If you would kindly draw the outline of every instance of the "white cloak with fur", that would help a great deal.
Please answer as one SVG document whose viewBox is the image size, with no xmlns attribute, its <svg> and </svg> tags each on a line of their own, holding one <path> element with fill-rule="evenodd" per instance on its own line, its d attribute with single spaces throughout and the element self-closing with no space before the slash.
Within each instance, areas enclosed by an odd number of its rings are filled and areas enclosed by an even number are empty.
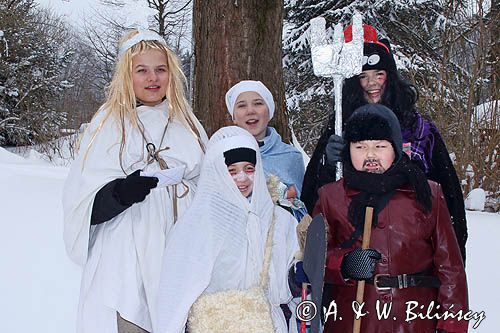
<svg viewBox="0 0 500 333">
<path fill-rule="evenodd" d="M 216 132 L 212 137 L 208 145 L 198 185 L 198 191 L 189 210 L 177 223 L 168 237 L 163 264 L 158 301 L 158 312 L 155 333 L 183 333 L 190 308 L 200 295 L 235 289 L 245 290 L 255 286 L 260 282 L 260 275 L 264 258 L 264 249 L 270 224 L 274 215 L 276 220 L 266 294 L 271 307 L 271 311 L 275 332 L 287 333 L 287 326 L 280 304 L 285 304 L 292 298 L 288 285 L 288 270 L 291 266 L 298 244 L 295 230 L 297 223 L 293 216 L 281 208 L 274 206 L 267 188 L 260 155 L 256 140 L 246 131 L 238 127 L 225 127 Z M 223 155 L 226 150 L 245 146 L 256 151 L 257 162 L 255 168 L 253 191 L 250 201 L 241 194 L 227 170 Z"/>
</svg>

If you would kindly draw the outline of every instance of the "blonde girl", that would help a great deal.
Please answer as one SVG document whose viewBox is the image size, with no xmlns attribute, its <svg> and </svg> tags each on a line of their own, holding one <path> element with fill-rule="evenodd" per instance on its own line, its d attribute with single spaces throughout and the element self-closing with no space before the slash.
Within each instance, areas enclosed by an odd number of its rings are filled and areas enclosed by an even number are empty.
<svg viewBox="0 0 500 333">
<path fill-rule="evenodd" d="M 125 35 L 119 43 L 119 53 L 114 75 L 109 87 L 106 101 L 96 114 L 83 134 L 78 155 L 71 167 L 63 194 L 64 222 L 64 238 L 67 252 L 72 260 L 83 268 L 76 332 L 151 332 L 162 258 L 166 237 L 178 217 L 185 211 L 193 196 L 207 139 L 204 130 L 190 109 L 184 93 L 184 78 L 177 57 L 167 46 L 162 37 L 150 30 L 133 30 Z"/>
</svg>

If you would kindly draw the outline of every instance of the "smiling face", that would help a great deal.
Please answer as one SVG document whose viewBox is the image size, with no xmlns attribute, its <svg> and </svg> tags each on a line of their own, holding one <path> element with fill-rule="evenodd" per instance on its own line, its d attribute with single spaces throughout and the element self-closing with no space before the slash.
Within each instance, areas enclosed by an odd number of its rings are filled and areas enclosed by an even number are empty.
<svg viewBox="0 0 500 333">
<path fill-rule="evenodd" d="M 244 197 L 248 197 L 252 193 L 255 169 L 255 165 L 249 162 L 237 162 L 232 164 L 227 167 L 228 171 L 230 174 L 239 190 Z"/>
<path fill-rule="evenodd" d="M 364 97 L 368 103 L 379 103 L 382 97 L 385 90 L 386 83 L 387 77 L 387 72 L 384 70 L 364 70 L 359 76 L 359 81 L 364 93 Z"/>
<path fill-rule="evenodd" d="M 253 135 L 257 141 L 264 139 L 269 121 L 270 120 L 268 107 L 262 97 L 257 92 L 248 91 L 240 94 L 237 99 L 234 106 L 233 121 L 235 125 L 245 129 Z"/>
<path fill-rule="evenodd" d="M 350 143 L 350 155 L 353 167 L 358 171 L 362 171 L 381 174 L 390 168 L 395 158 L 395 153 L 392 144 L 386 140 L 363 140 L 365 141 L 353 142 Z"/>
<path fill-rule="evenodd" d="M 145 105 L 152 106 L 159 104 L 165 97 L 169 82 L 169 74 L 167 64 L 167 58 L 164 52 L 157 50 L 150 50 L 134 56 L 132 60 L 132 74 L 133 88 L 136 98 Z"/>
</svg>

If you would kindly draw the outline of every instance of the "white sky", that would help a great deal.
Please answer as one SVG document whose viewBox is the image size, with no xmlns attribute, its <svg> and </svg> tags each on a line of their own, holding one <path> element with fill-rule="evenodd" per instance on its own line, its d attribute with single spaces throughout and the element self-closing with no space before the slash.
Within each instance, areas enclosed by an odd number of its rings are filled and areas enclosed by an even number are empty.
<svg viewBox="0 0 500 333">
<path fill-rule="evenodd" d="M 99 0 L 34 0 L 43 6 L 51 8 L 55 10 L 59 14 L 68 17 L 70 22 L 75 22 L 77 26 L 82 24 L 85 16 L 88 18 L 93 14 L 93 8 L 99 7 Z M 477 0 L 470 0 L 469 5 L 472 12 L 477 12 L 477 9 L 479 1 Z M 491 4 L 491 0 L 483 0 L 483 8 L 485 11 L 489 11 Z"/>
<path fill-rule="evenodd" d="M 56 14 L 62 15 L 67 18 L 70 23 L 74 23 L 76 26 L 80 26 L 84 23 L 84 18 L 87 17 L 87 19 L 93 15 L 93 9 L 99 7 L 99 0 L 34 0 L 41 5 L 54 10 Z"/>
<path fill-rule="evenodd" d="M 100 25 L 99 20 L 96 16 L 103 14 L 108 17 L 112 17 L 123 24 L 129 27 L 136 27 L 138 22 L 144 22 L 144 15 L 148 13 L 143 7 L 147 5 L 145 0 L 125 0 L 126 6 L 118 10 L 102 5 L 99 0 L 35 0 L 41 7 L 45 7 L 54 11 L 56 15 L 61 15 L 71 24 L 77 28 L 83 28 L 84 23 L 89 23 L 96 28 Z M 191 49 L 190 21 L 186 27 L 181 26 L 184 30 L 181 39 L 181 49 Z"/>
</svg>

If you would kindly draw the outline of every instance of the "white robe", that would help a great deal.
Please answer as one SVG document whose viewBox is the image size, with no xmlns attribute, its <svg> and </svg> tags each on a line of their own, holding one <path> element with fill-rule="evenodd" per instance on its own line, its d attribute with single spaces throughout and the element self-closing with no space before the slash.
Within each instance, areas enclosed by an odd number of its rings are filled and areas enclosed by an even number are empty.
<svg viewBox="0 0 500 333">
<path fill-rule="evenodd" d="M 120 313 L 121 317 L 147 330 L 152 331 L 163 251 L 166 237 L 173 224 L 173 206 L 171 188 L 154 188 L 143 202 L 134 204 L 116 217 L 102 224 L 89 226 L 94 198 L 98 190 L 113 179 L 125 177 L 120 165 L 119 156 L 121 133 L 115 120 L 109 117 L 100 128 L 105 112 L 101 111 L 90 124 L 81 141 L 79 154 L 73 163 L 66 182 L 63 194 L 64 224 L 64 239 L 67 251 L 72 260 L 83 267 L 77 322 L 77 333 L 117 333 L 116 312 Z M 166 145 L 171 148 L 159 153 L 170 167 L 185 165 L 184 183 L 190 188 L 186 197 L 177 200 L 179 216 L 186 210 L 195 192 L 195 187 L 199 174 L 203 152 L 194 134 L 175 119 L 170 122 L 161 149 Z M 142 134 L 130 124 L 126 124 L 126 143 L 123 153 L 123 166 L 127 175 L 138 169 L 145 171 L 159 170 L 159 163 L 146 164 L 147 154 Z M 168 116 L 167 105 L 165 101 L 154 107 L 142 106 L 138 108 L 138 116 L 145 129 L 145 135 L 148 142 L 153 142 L 158 150 Z M 206 141 L 206 135 L 200 125 L 202 141 Z M 178 195 L 185 189 L 179 184 Z"/>
<path fill-rule="evenodd" d="M 287 332 L 287 326 L 280 304 L 285 304 L 292 298 L 288 285 L 288 272 L 298 247 L 295 228 L 297 224 L 293 216 L 279 207 L 274 207 L 267 189 L 258 147 L 254 138 L 246 131 L 237 127 L 227 127 L 220 130 L 211 138 L 203 164 L 198 190 L 190 209 L 174 227 L 168 237 L 163 264 L 158 298 L 159 304 L 155 333 L 183 333 L 190 308 L 200 295 L 233 289 L 246 290 L 259 284 L 264 254 L 265 243 L 273 215 L 273 211 L 276 220 L 269 273 L 268 289 L 266 293 L 271 306 L 272 317 L 276 332 L 283 333 Z M 228 172 L 223 157 L 223 152 L 236 147 L 249 147 L 257 152 L 257 160 L 251 202 L 242 196 Z"/>
</svg>

